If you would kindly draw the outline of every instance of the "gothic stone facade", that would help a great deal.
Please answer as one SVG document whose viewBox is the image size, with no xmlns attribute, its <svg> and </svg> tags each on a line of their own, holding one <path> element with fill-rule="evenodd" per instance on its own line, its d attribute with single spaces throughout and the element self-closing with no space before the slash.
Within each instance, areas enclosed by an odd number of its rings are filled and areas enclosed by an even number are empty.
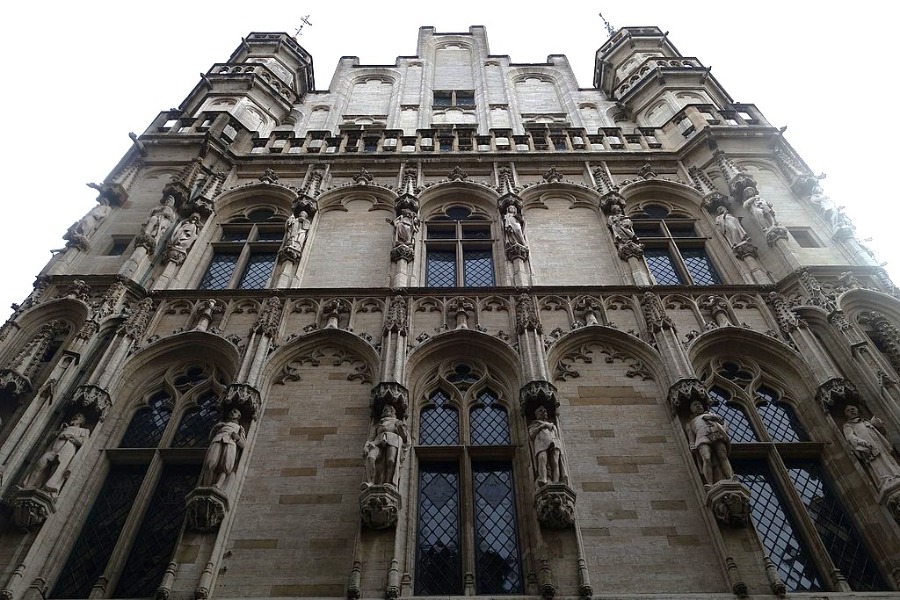
<svg viewBox="0 0 900 600">
<path fill-rule="evenodd" d="M 0 330 L 0 465 L 0 594 L 6 600 L 125 597 L 188 598 L 307 597 L 354 598 L 515 594 L 539 597 L 769 597 L 807 590 L 861 599 L 900 588 L 900 386 L 900 293 L 854 237 L 853 227 L 784 138 L 752 104 L 736 104 L 699 60 L 683 56 L 657 27 L 622 28 L 598 49 L 593 88 L 579 88 L 564 56 L 524 65 L 490 53 L 483 27 L 464 34 L 420 29 L 417 53 L 382 67 L 342 58 L 328 90 L 315 89 L 311 56 L 285 33 L 253 33 L 224 62 L 213 65 L 178 109 L 161 113 L 100 185 L 97 206 L 66 233 L 67 246 L 41 273 L 33 291 Z"/>
</svg>

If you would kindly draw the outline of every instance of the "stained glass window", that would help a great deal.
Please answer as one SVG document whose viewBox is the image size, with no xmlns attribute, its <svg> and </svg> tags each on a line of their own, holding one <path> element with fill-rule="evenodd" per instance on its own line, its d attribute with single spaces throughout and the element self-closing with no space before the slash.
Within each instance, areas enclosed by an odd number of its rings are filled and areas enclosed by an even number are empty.
<svg viewBox="0 0 900 600">
<path fill-rule="evenodd" d="M 138 532 L 113 597 L 122 598 L 152 597 L 158 587 L 167 566 L 171 560 L 181 527 L 185 509 L 185 497 L 196 484 L 199 472 L 199 465 L 168 465 L 164 470 L 144 517 L 143 522 Z"/>
<path fill-rule="evenodd" d="M 459 502 L 459 475 L 457 465 L 452 463 L 420 465 L 419 480 L 419 497 L 417 535 L 415 594 L 420 595 L 462 595 Z"/>
<path fill-rule="evenodd" d="M 439 390 L 432 393 L 429 399 L 432 405 L 424 408 L 421 412 L 419 441 L 420 445 L 453 445 L 459 443 L 459 433 L 458 412 L 455 407 L 449 405 L 449 396 L 444 392 Z"/>
<path fill-rule="evenodd" d="M 51 594 L 51 598 L 88 598 L 92 587 L 104 571 L 140 488 L 147 469 L 147 465 L 114 465 L 110 470 L 97 498 Z"/>
<path fill-rule="evenodd" d="M 836 567 L 840 570 L 854 591 L 875 591 L 888 589 L 862 542 L 856 529 L 842 505 L 826 480 L 819 465 L 811 461 L 785 461 L 789 476 L 814 524 L 818 534 Z"/>
<path fill-rule="evenodd" d="M 822 583 L 810 554 L 798 533 L 798 530 L 785 506 L 784 498 L 777 491 L 777 486 L 771 473 L 762 461 L 735 462 L 734 466 L 738 480 L 751 492 L 751 518 L 765 550 L 777 569 L 780 577 L 789 591 L 818 591 L 822 589 Z"/>
<path fill-rule="evenodd" d="M 480 595 L 523 593 L 517 534 L 512 472 L 510 464 L 476 463 L 473 467 L 475 538 L 476 593 Z"/>
<path fill-rule="evenodd" d="M 476 445 L 502 445 L 511 443 L 506 409 L 498 404 L 496 394 L 486 389 L 477 396 L 478 403 L 471 410 L 470 416 L 471 436 L 471 444 Z"/>
<path fill-rule="evenodd" d="M 161 391 L 151 395 L 146 407 L 139 409 L 134 415 L 120 443 L 121 448 L 155 448 L 159 443 L 171 416 L 171 398 L 167 392 Z"/>
</svg>

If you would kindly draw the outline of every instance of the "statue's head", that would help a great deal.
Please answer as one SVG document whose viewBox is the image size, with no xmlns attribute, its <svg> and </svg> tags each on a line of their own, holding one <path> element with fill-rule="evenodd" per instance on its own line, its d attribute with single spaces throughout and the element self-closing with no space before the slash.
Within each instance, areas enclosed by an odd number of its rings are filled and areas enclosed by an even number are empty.
<svg viewBox="0 0 900 600">
<path fill-rule="evenodd" d="M 757 190 L 754 186 L 749 186 L 744 189 L 743 196 L 745 200 L 753 197 L 759 194 Z"/>
<path fill-rule="evenodd" d="M 534 416 L 535 414 L 535 419 L 545 421 L 549 419 L 547 409 L 543 406 L 539 406 L 535 409 Z"/>
<path fill-rule="evenodd" d="M 386 404 L 382 411 L 382 418 L 396 418 L 396 412 L 393 406 Z"/>
<path fill-rule="evenodd" d="M 299 216 L 300 217 L 306 219 L 304 218 L 308 218 L 308 214 L 307 211 L 300 211 Z"/>
<path fill-rule="evenodd" d="M 702 402 L 698 400 L 693 400 L 690 405 L 691 415 L 697 415 L 701 414 L 705 412 L 705 408 Z"/>
<path fill-rule="evenodd" d="M 844 411 L 844 414 L 847 419 L 855 419 L 859 417 L 859 411 L 857 406 L 853 405 L 847 405 Z"/>
<path fill-rule="evenodd" d="M 166 195 L 164 199 L 163 204 L 170 207 L 174 207 L 175 203 L 175 199 L 173 195 L 169 194 L 167 195 Z"/>
<path fill-rule="evenodd" d="M 507 213 L 514 216 L 518 213 L 518 210 L 515 205 L 510 205 L 507 210 Z"/>
<path fill-rule="evenodd" d="M 237 422 L 241 420 L 242 414 L 240 410 L 235 408 L 229 411 L 227 417 L 228 421 Z"/>
<path fill-rule="evenodd" d="M 71 426 L 81 426 L 85 424 L 86 418 L 83 413 L 76 413 L 69 419 L 68 424 Z"/>
<path fill-rule="evenodd" d="M 610 209 L 610 212 L 614 215 L 622 214 L 623 211 L 621 206 L 618 204 L 613 204 Z"/>
<path fill-rule="evenodd" d="M 719 206 L 717 210 L 717 214 L 722 215 L 728 212 L 725 206 Z"/>
</svg>

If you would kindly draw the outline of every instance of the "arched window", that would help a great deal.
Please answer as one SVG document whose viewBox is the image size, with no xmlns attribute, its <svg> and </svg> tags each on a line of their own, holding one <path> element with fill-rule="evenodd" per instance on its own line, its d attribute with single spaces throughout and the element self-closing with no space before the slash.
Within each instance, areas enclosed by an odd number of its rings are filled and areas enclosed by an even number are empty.
<svg viewBox="0 0 900 600">
<path fill-rule="evenodd" d="M 200 285 L 200 289 L 255 289 L 268 287 L 284 234 L 285 216 L 276 214 L 271 208 L 257 208 L 230 220 L 222 226 L 222 234 L 219 240 L 213 243 L 214 254 Z"/>
<path fill-rule="evenodd" d="M 522 594 L 524 586 L 520 557 L 512 462 L 514 451 L 507 410 L 500 394 L 493 388 L 484 366 L 468 363 L 444 364 L 437 377 L 443 386 L 428 395 L 428 400 L 420 411 L 417 451 L 419 455 L 415 595 L 460 595 L 464 593 L 464 582 L 474 580 L 475 593 L 479 595 Z M 461 534 L 468 530 L 474 530 L 473 539 Z M 469 408 L 460 412 L 455 406 Z"/>
<path fill-rule="evenodd" d="M 695 220 L 685 215 L 673 212 L 663 205 L 650 204 L 641 207 L 640 211 L 629 216 L 633 219 L 635 233 L 644 247 L 644 258 L 655 284 L 660 285 L 713 285 L 721 283 L 721 279 L 709 258 L 704 247 L 706 238 L 698 235 L 695 226 Z"/>
<path fill-rule="evenodd" d="M 214 369 L 206 365 L 171 368 L 161 376 L 162 386 L 147 395 L 144 404 L 134 412 L 117 448 L 106 450 L 110 465 L 109 472 L 51 593 L 51 598 L 87 598 L 101 577 L 108 578 L 113 598 L 153 597 L 170 561 L 182 527 L 186 495 L 196 485 L 203 453 L 189 455 L 176 448 L 203 447 L 207 444 L 210 427 L 218 420 L 212 409 L 223 386 L 215 381 Z M 122 565 L 121 561 L 109 562 L 112 557 L 127 554 L 122 571 L 110 572 L 112 564 Z M 149 503 L 138 502 L 139 495 L 150 495 Z M 170 417 L 181 412 L 177 425 Z"/>
<path fill-rule="evenodd" d="M 835 491 L 817 457 L 822 445 L 811 440 L 789 400 L 776 384 L 766 381 L 763 368 L 746 360 L 717 359 L 711 363 L 707 378 L 711 409 L 725 420 L 732 444 L 732 462 L 737 478 L 751 493 L 751 517 L 763 546 L 789 591 L 819 591 L 827 589 L 827 579 L 821 574 L 839 570 L 854 591 L 888 590 L 875 563 L 869 555 L 854 524 Z M 790 481 L 794 489 L 784 489 L 781 482 Z M 816 556 L 830 556 L 826 564 Z M 805 536 L 810 531 L 816 531 L 818 536 Z"/>
<path fill-rule="evenodd" d="M 493 240 L 490 220 L 486 215 L 474 213 L 468 208 L 461 206 L 451 206 L 442 213 L 431 217 L 426 223 L 426 261 L 425 285 L 429 287 L 487 287 L 495 285 L 495 274 L 492 248 Z"/>
</svg>

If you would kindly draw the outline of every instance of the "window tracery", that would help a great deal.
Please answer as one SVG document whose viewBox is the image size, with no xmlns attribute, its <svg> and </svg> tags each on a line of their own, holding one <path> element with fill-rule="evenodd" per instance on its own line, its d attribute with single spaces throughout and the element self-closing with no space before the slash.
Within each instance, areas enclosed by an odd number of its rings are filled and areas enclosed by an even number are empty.
<svg viewBox="0 0 900 600">
<path fill-rule="evenodd" d="M 838 569 L 854 591 L 887 589 L 882 577 L 816 456 L 822 448 L 807 431 L 798 415 L 789 392 L 766 374 L 761 366 L 750 361 L 719 357 L 709 364 L 705 377 L 711 403 L 710 409 L 725 420 L 735 456 L 732 462 L 737 480 L 751 491 L 751 517 L 762 544 L 788 591 L 820 591 L 828 588 L 824 574 Z M 817 538 L 806 537 L 803 531 L 817 531 Z M 800 519 L 808 519 L 808 524 L 800 523 Z"/>
<path fill-rule="evenodd" d="M 523 594 L 524 586 L 519 547 L 513 461 L 515 451 L 506 402 L 499 382 L 493 380 L 485 366 L 474 361 L 448 361 L 441 365 L 428 385 L 430 389 L 420 409 L 417 452 L 419 456 L 415 595 L 460 594 L 474 581 L 474 594 Z M 472 539 L 461 534 L 470 528 L 475 531 Z"/>
</svg>

